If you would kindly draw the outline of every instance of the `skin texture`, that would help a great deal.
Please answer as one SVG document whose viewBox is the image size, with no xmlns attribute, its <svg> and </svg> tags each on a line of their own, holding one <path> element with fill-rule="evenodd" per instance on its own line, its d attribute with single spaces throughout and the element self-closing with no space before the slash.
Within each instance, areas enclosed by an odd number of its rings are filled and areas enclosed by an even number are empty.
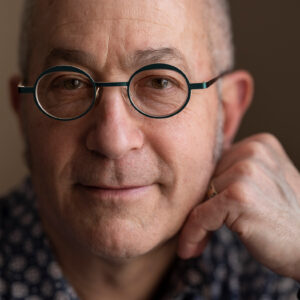
<svg viewBox="0 0 300 300">
<path fill-rule="evenodd" d="M 247 203 L 246 199 L 253 201 L 271 195 L 270 202 L 285 194 L 268 191 L 274 188 L 274 177 L 263 186 L 264 194 L 243 180 L 243 187 L 232 184 L 244 179 L 243 173 L 231 171 L 232 175 L 228 181 L 226 173 L 236 164 L 248 158 L 250 140 L 231 148 L 232 141 L 241 119 L 251 100 L 252 94 L 252 79 L 245 71 L 237 71 L 225 77 L 223 81 L 222 103 L 220 108 L 216 86 L 203 91 L 194 91 L 190 102 L 183 112 L 169 119 L 157 120 L 146 118 L 134 110 L 123 95 L 122 88 L 116 87 L 104 89 L 94 109 L 82 118 L 71 122 L 60 122 L 46 117 L 35 106 L 31 95 L 17 95 L 14 90 L 19 78 L 12 79 L 12 104 L 17 113 L 28 150 L 28 158 L 43 224 L 66 276 L 82 299 L 98 299 L 100 293 L 103 299 L 133 299 L 146 299 L 155 289 L 164 273 L 174 258 L 177 246 L 177 233 L 182 229 L 177 252 L 183 257 L 189 257 L 202 251 L 207 240 L 207 232 L 217 229 L 224 222 L 240 234 L 263 264 L 265 257 L 258 248 L 262 245 L 255 238 L 247 240 L 244 230 L 247 226 L 232 226 L 229 207 L 235 207 L 233 203 Z M 49 66 L 70 64 L 81 68 L 87 72 L 97 81 L 127 81 L 133 72 L 147 62 L 131 63 L 137 51 L 164 48 L 174 48 L 181 53 L 182 60 L 161 56 L 157 62 L 173 64 L 183 70 L 192 82 L 207 81 L 215 75 L 211 71 L 211 58 L 208 50 L 204 24 L 199 19 L 199 12 L 202 8 L 201 1 L 139 1 L 135 0 L 123 1 L 66 0 L 62 1 L 45 1 L 39 4 L 36 29 L 34 33 L 38 39 L 34 46 L 29 71 L 29 85 L 34 83 L 37 76 Z M 219 119 L 223 121 L 221 125 L 223 138 L 224 157 L 217 169 L 216 187 L 220 195 L 198 206 L 205 198 L 207 187 L 216 167 L 214 156 Z M 299 213 L 299 188 L 299 175 L 287 160 L 283 150 L 277 154 L 287 167 L 289 178 L 285 182 L 294 192 L 295 213 Z M 89 57 L 83 61 L 68 61 L 69 57 L 46 59 L 54 48 L 83 51 Z M 240 205 L 239 216 L 246 215 L 247 205 Z M 249 218 L 239 224 L 249 224 L 256 213 L 249 213 Z M 248 175 L 259 181 L 262 173 Z M 256 230 L 260 232 L 264 225 L 262 220 Z M 259 143 L 263 144 L 269 139 L 262 136 Z M 274 161 L 265 152 L 265 160 Z M 138 288 L 134 283 L 139 280 Z"/>
</svg>

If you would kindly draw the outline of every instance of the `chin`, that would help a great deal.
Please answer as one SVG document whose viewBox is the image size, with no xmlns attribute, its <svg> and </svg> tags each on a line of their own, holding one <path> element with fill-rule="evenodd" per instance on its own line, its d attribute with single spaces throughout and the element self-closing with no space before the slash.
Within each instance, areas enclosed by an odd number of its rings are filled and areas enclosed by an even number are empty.
<svg viewBox="0 0 300 300">
<path fill-rule="evenodd" d="M 143 223 L 144 227 L 137 223 L 131 220 L 121 219 L 115 219 L 109 218 L 98 223 L 97 226 L 91 228 L 87 228 L 83 236 L 82 244 L 88 247 L 86 250 L 108 261 L 115 262 L 125 261 L 143 256 L 166 243 L 173 236 L 169 235 L 166 235 L 157 224 L 152 224 L 148 226 Z"/>
</svg>

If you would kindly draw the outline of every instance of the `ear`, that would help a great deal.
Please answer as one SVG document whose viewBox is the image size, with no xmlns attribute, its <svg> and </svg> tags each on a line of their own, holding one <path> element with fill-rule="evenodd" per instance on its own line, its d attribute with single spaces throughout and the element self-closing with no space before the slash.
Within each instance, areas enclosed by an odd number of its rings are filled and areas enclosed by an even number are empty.
<svg viewBox="0 0 300 300">
<path fill-rule="evenodd" d="M 11 106 L 17 115 L 20 113 L 20 106 L 21 104 L 20 95 L 18 92 L 18 86 L 21 81 L 21 77 L 17 75 L 16 75 L 12 77 L 11 77 L 9 82 L 10 94 Z"/>
<path fill-rule="evenodd" d="M 229 148 L 232 143 L 238 129 L 243 116 L 250 104 L 252 100 L 254 87 L 254 83 L 252 77 L 248 72 L 241 70 L 229 74 L 224 77 L 222 83 L 222 90 L 223 120 L 223 149 Z"/>
<path fill-rule="evenodd" d="M 10 98 L 10 102 L 11 106 L 16 114 L 17 117 L 19 122 L 19 125 L 22 131 L 23 128 L 22 123 L 23 125 L 22 118 L 22 99 L 23 97 L 19 94 L 18 89 L 18 85 L 19 85 L 21 81 L 21 77 L 18 75 L 14 75 L 16 76 L 11 77 L 9 82 Z"/>
</svg>

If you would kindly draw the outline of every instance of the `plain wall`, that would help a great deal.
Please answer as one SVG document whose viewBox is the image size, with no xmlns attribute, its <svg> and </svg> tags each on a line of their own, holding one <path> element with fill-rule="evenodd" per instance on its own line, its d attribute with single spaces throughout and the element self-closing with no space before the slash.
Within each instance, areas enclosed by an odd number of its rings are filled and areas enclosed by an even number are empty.
<svg viewBox="0 0 300 300">
<path fill-rule="evenodd" d="M 300 25 L 300 0 L 294 0 L 284 1 L 280 0 L 231 0 L 236 45 L 237 67 L 248 69 L 254 75 L 256 83 L 256 91 L 253 103 L 243 122 L 238 139 L 259 132 L 272 132 L 281 140 L 291 158 L 300 168 L 300 148 L 299 135 L 300 123 L 299 119 L 300 107 L 299 90 L 300 68 L 300 37 L 299 33 Z M 24 0 L 0 0 L 0 32 L 1 48 L 0 65 L 1 69 L 0 76 L 0 99 L 1 103 L 0 118 L 0 194 L 4 193 L 21 180 L 26 173 L 26 169 L 23 162 L 22 145 L 15 116 L 9 106 L 8 85 L 8 78 L 17 71 L 17 41 L 21 7 Z"/>
<path fill-rule="evenodd" d="M 26 173 L 26 169 L 23 162 L 22 145 L 21 139 L 18 128 L 18 124 L 9 104 L 9 99 L 8 80 L 10 76 L 17 73 L 17 44 L 19 28 L 21 8 L 24 0 L 0 0 L 0 66 L 1 70 L 0 75 L 0 193 L 1 195 L 21 180 Z"/>
<path fill-rule="evenodd" d="M 251 0 L 245 1 L 231 0 L 234 29 L 236 41 L 236 49 L 237 67 L 249 70 L 255 78 L 256 90 L 253 103 L 244 120 L 238 138 L 242 138 L 251 134 L 266 131 L 275 134 L 283 144 L 286 150 L 299 169 L 300 165 L 300 99 L 299 91 L 300 84 L 300 20 L 299 16 L 300 10 L 300 0 Z"/>
</svg>

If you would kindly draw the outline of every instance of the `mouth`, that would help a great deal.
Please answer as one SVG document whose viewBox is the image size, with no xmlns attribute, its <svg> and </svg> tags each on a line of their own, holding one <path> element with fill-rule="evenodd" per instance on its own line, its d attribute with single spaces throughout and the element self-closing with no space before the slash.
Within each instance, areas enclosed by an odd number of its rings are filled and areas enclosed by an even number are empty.
<svg viewBox="0 0 300 300">
<path fill-rule="evenodd" d="M 99 185 L 93 186 L 95 185 L 76 184 L 76 188 L 82 192 L 91 196 L 101 201 L 119 200 L 126 201 L 131 201 L 135 199 L 139 199 L 152 189 L 154 185 L 153 184 L 147 185 L 143 185 L 121 186 L 113 186 Z"/>
</svg>

